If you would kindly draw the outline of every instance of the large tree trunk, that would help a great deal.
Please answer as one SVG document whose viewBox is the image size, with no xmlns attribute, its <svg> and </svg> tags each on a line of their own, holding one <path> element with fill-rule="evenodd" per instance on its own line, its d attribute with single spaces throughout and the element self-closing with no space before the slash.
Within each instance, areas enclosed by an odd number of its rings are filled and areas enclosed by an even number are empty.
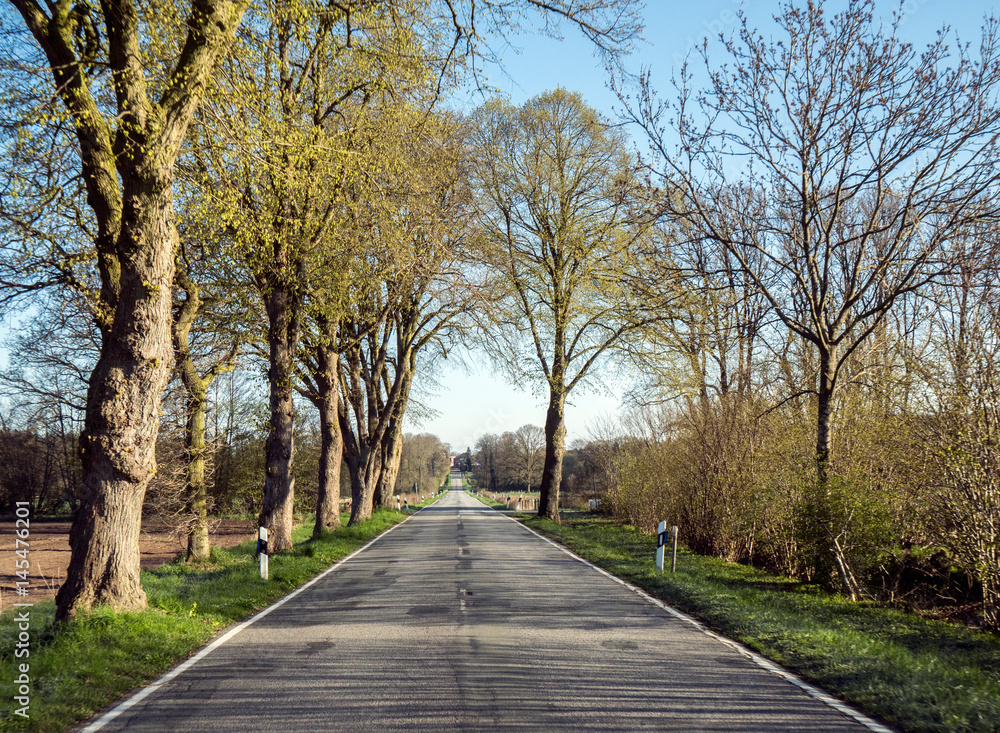
<svg viewBox="0 0 1000 733">
<path fill-rule="evenodd" d="M 57 620 L 62 620 L 97 603 L 107 603 L 117 610 L 145 608 L 147 598 L 140 584 L 139 537 L 144 491 L 155 467 L 154 451 L 162 396 L 172 364 L 170 325 L 174 253 L 177 242 L 170 176 L 164 171 L 157 180 L 125 180 L 125 190 L 133 194 L 124 200 L 122 248 L 133 256 L 121 260 L 119 296 L 111 327 L 103 336 L 100 356 L 90 379 L 84 428 L 80 437 L 83 483 L 81 506 L 70 533 L 71 557 L 66 579 L 57 596 Z"/>
<path fill-rule="evenodd" d="M 383 450 L 383 462 L 379 476 L 377 494 L 378 506 L 393 507 L 392 499 L 399 471 L 402 455 L 403 418 L 408 402 L 413 376 L 413 365 L 410 369 L 398 378 L 403 380 L 398 395 L 397 401 L 386 427 L 382 442 Z"/>
<path fill-rule="evenodd" d="M 339 356 L 337 349 L 338 320 L 319 313 L 315 319 L 318 330 L 311 342 L 307 342 L 304 355 L 301 363 L 313 380 L 302 393 L 317 407 L 320 420 L 321 444 L 315 519 L 312 538 L 319 538 L 324 531 L 334 530 L 341 525 L 339 508 L 340 502 L 340 479 L 344 442 L 340 425 Z"/>
<path fill-rule="evenodd" d="M 367 447 L 355 434 L 351 427 L 345 398 L 339 402 L 338 416 L 344 445 L 342 458 L 347 465 L 350 479 L 352 500 L 351 513 L 348 525 L 352 526 L 363 520 L 370 518 L 372 510 L 372 501 L 373 487 L 368 478 L 369 454 Z"/>
<path fill-rule="evenodd" d="M 378 461 L 379 469 L 375 474 L 372 495 L 372 499 L 373 509 L 385 507 L 389 505 L 390 501 L 391 489 L 387 490 L 385 484 L 391 448 L 388 443 L 390 438 L 386 433 L 378 444 L 374 449 L 378 454 L 379 459 Z"/>
<path fill-rule="evenodd" d="M 340 497 L 340 479 L 343 451 L 343 438 L 338 421 L 338 393 L 335 380 L 331 392 L 325 397 L 321 395 L 319 407 L 321 434 L 321 448 L 315 525 L 312 537 L 319 537 L 324 530 L 334 530 L 341 525 L 339 509 Z M 334 356 L 334 372 L 336 369 L 336 356 Z"/>
<path fill-rule="evenodd" d="M 540 491 L 538 515 L 559 522 L 559 496 L 562 474 L 562 466 L 565 449 L 565 394 L 563 390 L 553 389 L 550 393 L 550 400 L 545 422 L 546 449 Z"/>
<path fill-rule="evenodd" d="M 834 498 L 830 483 L 830 470 L 837 353 L 837 347 L 819 346 L 819 373 L 817 395 L 816 475 L 811 511 L 815 530 L 814 576 L 824 585 L 831 586 L 835 571 L 839 578 L 843 593 L 856 601 L 860 589 L 841 541 L 842 531 L 834 526 Z"/>
<path fill-rule="evenodd" d="M 376 477 L 371 472 L 371 461 L 360 460 L 345 451 L 345 455 L 351 481 L 352 495 L 352 505 L 349 526 L 353 526 L 359 522 L 371 518 L 372 513 L 375 482 Z"/>
<path fill-rule="evenodd" d="M 344 443 L 343 458 L 348 468 L 351 486 L 352 505 L 349 526 L 370 518 L 372 509 L 372 497 L 373 487 L 368 480 L 368 470 L 370 462 L 370 446 L 363 406 L 364 397 L 361 387 L 361 372 L 360 359 L 356 350 L 346 354 L 348 368 L 346 377 L 340 381 L 342 397 L 339 403 L 338 418 Z M 351 413 L 357 421 L 358 430 L 357 435 L 351 423 Z"/>
<path fill-rule="evenodd" d="M 381 469 L 377 475 L 373 492 L 373 509 L 388 507 L 391 503 L 392 488 L 386 484 L 388 478 L 387 473 L 389 470 L 389 460 L 391 447 L 384 443 L 379 448 Z"/>
<path fill-rule="evenodd" d="M 384 460 L 378 483 L 378 505 L 384 507 L 392 507 L 395 487 L 399 471 L 402 455 L 402 432 L 401 425 L 397 427 L 390 427 L 386 437 L 388 444 L 383 450 Z"/>
<path fill-rule="evenodd" d="M 353 526 L 361 522 L 371 518 L 373 509 L 372 504 L 372 491 L 364 480 L 363 476 L 358 478 L 351 474 L 352 503 L 348 526 Z"/>
<path fill-rule="evenodd" d="M 377 449 L 368 451 L 368 462 L 363 468 L 363 492 L 360 498 L 359 509 L 356 522 L 371 517 L 374 507 L 375 492 L 382 466 L 381 451 Z M 351 521 L 356 521 L 352 503 L 352 514 Z"/>
<path fill-rule="evenodd" d="M 298 325 L 292 296 L 285 287 L 274 285 L 267 297 L 266 308 L 269 321 L 270 364 L 268 369 L 270 421 L 266 444 L 264 498 L 259 524 L 267 529 L 269 551 L 278 552 L 292 547 L 291 537 L 293 518 L 294 484 L 294 421 L 293 386 L 294 354 L 298 339 Z"/>
</svg>

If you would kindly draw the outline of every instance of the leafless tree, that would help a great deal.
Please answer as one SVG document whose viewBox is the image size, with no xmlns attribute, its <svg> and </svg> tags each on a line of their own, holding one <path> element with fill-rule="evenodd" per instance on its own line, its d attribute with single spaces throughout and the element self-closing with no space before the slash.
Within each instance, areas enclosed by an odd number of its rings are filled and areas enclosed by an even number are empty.
<svg viewBox="0 0 1000 733">
<path fill-rule="evenodd" d="M 0 396 L 13 413 L 19 416 L 18 426 L 31 428 L 44 456 L 46 478 L 40 484 L 37 476 L 31 480 L 40 490 L 36 495 L 23 497 L 33 500 L 38 511 L 45 505 L 52 507 L 66 501 L 73 513 L 79 508 L 81 488 L 81 466 L 78 450 L 78 437 L 83 427 L 88 379 L 99 352 L 99 334 L 91 319 L 85 298 L 72 290 L 50 291 L 46 296 L 35 300 L 35 308 L 20 326 L 20 330 L 5 342 L 10 364 L 0 375 Z M 45 487 L 61 486 L 55 496 Z M 7 429 L 15 430 L 8 414 Z M 41 455 L 30 456 L 37 461 Z"/>
<path fill-rule="evenodd" d="M 846 363 L 887 317 L 897 300 L 949 270 L 953 239 L 974 221 L 998 215 L 997 196 L 986 196 L 1000 180 L 998 161 L 1000 58 L 996 21 L 987 21 L 978 53 L 966 46 L 950 47 L 945 33 L 921 52 L 899 39 L 899 18 L 883 26 L 873 20 L 873 0 L 851 0 L 845 11 L 828 17 L 820 2 L 786 3 L 777 17 L 779 40 L 743 24 L 737 35 L 723 42 L 730 64 L 708 66 L 710 82 L 703 94 L 692 95 L 687 74 L 682 74 L 676 105 L 660 103 L 648 72 L 639 77 L 635 93 L 619 84 L 620 95 L 660 156 L 666 215 L 682 222 L 691 236 L 719 242 L 730 252 L 788 330 L 809 344 L 816 357 L 815 375 L 803 391 L 814 396 L 816 486 L 812 500 L 820 533 L 817 572 L 824 580 L 835 566 L 846 593 L 857 596 L 858 588 L 839 542 L 829 490 L 831 442 L 837 391 Z"/>
<path fill-rule="evenodd" d="M 544 430 L 538 426 L 527 424 L 517 429 L 514 433 L 514 445 L 519 466 L 519 474 L 526 486 L 529 493 L 535 477 L 539 468 L 545 446 L 545 437 Z"/>
</svg>

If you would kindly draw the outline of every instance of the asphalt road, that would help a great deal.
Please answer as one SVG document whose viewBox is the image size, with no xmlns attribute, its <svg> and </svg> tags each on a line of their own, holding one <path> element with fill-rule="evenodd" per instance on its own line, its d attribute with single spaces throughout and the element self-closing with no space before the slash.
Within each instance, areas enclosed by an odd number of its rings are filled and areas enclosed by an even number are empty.
<svg viewBox="0 0 1000 733">
<path fill-rule="evenodd" d="M 318 731 L 738 731 L 745 733 L 863 731 L 867 729 L 721 643 L 460 492 L 454 490 L 299 595 L 244 630 L 100 729 L 104 731 L 264 731 L 312 733 Z"/>
</svg>

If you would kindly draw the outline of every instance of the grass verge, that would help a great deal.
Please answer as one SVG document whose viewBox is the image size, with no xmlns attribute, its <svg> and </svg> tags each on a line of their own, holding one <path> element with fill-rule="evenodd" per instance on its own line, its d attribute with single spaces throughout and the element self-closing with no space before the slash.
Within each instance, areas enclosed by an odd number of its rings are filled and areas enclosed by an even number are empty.
<svg viewBox="0 0 1000 733">
<path fill-rule="evenodd" d="M 505 503 L 494 500 L 484 493 L 485 494 L 477 494 L 474 489 L 467 489 L 466 492 L 471 496 L 491 508 L 505 509 L 506 507 Z"/>
<path fill-rule="evenodd" d="M 561 525 L 536 517 L 519 517 L 526 525 L 561 543 L 587 559 L 683 611 L 873 715 L 911 732 L 1000 732 L 1000 639 L 995 635 L 865 603 L 855 603 L 811 585 L 679 549 L 677 573 L 660 573 L 655 570 L 655 538 L 602 518 L 569 515 Z"/>
<path fill-rule="evenodd" d="M 253 540 L 228 550 L 214 548 L 208 562 L 189 564 L 179 561 L 142 573 L 142 583 L 148 597 L 148 610 L 116 614 L 102 607 L 58 627 L 53 626 L 55 606 L 50 600 L 30 608 L 30 657 L 15 659 L 18 631 L 14 608 L 0 616 L 0 678 L 6 703 L 0 710 L 0 730 L 59 731 L 92 715 L 136 687 L 154 679 L 197 650 L 224 628 L 240 621 L 277 600 L 413 513 L 405 512 L 378 509 L 370 520 L 311 539 L 312 523 L 301 524 L 293 532 L 294 549 L 270 556 L 269 581 L 261 580 Z M 17 663 L 30 663 L 30 705 L 28 719 L 17 715 L 13 682 L 18 676 Z M 434 502 L 436 496 L 421 502 L 421 506 Z"/>
</svg>

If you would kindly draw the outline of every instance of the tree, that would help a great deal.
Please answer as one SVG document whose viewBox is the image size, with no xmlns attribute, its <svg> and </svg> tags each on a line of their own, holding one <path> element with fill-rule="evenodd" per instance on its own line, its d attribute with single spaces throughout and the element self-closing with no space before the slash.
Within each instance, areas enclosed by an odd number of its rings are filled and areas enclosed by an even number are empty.
<svg viewBox="0 0 1000 733">
<path fill-rule="evenodd" d="M 859 590 L 842 548 L 830 479 L 835 464 L 831 449 L 838 389 L 847 362 L 884 321 L 896 302 L 948 270 L 950 243 L 969 223 L 998 213 L 995 202 L 983 199 L 1000 177 L 998 159 L 1000 56 L 995 21 L 987 22 L 978 59 L 961 46 L 952 60 L 945 33 L 920 54 L 898 37 L 900 14 L 886 27 L 874 23 L 872 0 L 852 0 L 845 11 L 827 18 L 819 2 L 786 3 L 777 20 L 783 39 L 769 40 L 743 22 L 738 35 L 723 44 L 733 64 L 709 66 L 710 83 L 695 110 L 686 76 L 673 109 L 657 100 L 648 72 L 640 78 L 634 100 L 619 85 L 620 95 L 660 156 L 666 215 L 682 222 L 691 239 L 706 239 L 724 245 L 761 292 L 785 328 L 808 344 L 815 357 L 815 373 L 802 392 L 814 396 L 816 481 L 809 501 L 818 528 L 816 574 L 826 582 L 835 566 L 845 591 L 855 597 Z M 668 130 L 680 138 L 675 150 L 668 147 Z"/>
<path fill-rule="evenodd" d="M 324 530 L 333 530 L 340 526 L 340 479 L 344 442 L 339 423 L 340 405 L 338 379 L 339 372 L 338 335 L 339 319 L 321 312 L 314 315 L 314 330 L 307 330 L 299 360 L 301 365 L 300 380 L 303 386 L 299 390 L 317 409 L 319 415 L 321 445 L 315 519 L 313 537 L 319 537 Z"/>
<path fill-rule="evenodd" d="M 384 99 L 392 92 L 401 93 L 425 71 L 420 43 L 413 27 L 420 16 L 409 3 L 373 2 L 333 6 L 309 1 L 291 5 L 266 0 L 252 6 L 249 20 L 237 36 L 240 50 L 222 65 L 222 83 L 203 113 L 198 157 L 205 210 L 221 224 L 219 235 L 231 241 L 231 252 L 244 264 L 243 280 L 257 295 L 268 324 L 263 341 L 267 352 L 270 413 L 263 501 L 259 521 L 267 530 L 272 551 L 290 548 L 294 494 L 295 419 L 294 400 L 298 343 L 310 314 L 326 323 L 313 333 L 313 346 L 319 346 L 322 331 L 336 326 L 348 281 L 343 275 L 349 242 L 342 231 L 346 218 L 343 192 L 363 173 L 367 160 L 355 143 L 370 103 Z M 332 394 L 317 394 L 328 405 Z M 329 422 L 323 430 L 331 438 Z"/>
<path fill-rule="evenodd" d="M 1000 629 L 1000 502 L 1000 413 L 995 371 L 989 370 L 990 381 L 982 380 L 980 389 L 968 395 L 959 409 L 952 405 L 929 422 L 925 430 L 933 449 L 931 453 L 940 471 L 940 477 L 929 497 L 930 523 L 937 539 L 952 552 L 956 564 L 966 569 L 980 585 L 982 622 L 987 629 Z"/>
<path fill-rule="evenodd" d="M 203 318 L 210 299 L 191 275 L 186 248 L 181 247 L 175 274 L 178 291 L 183 293 L 175 308 L 171 331 L 176 369 L 185 393 L 185 493 L 188 528 L 187 560 L 203 560 L 209 558 L 208 505 L 208 479 L 206 475 L 206 456 L 209 449 L 206 439 L 206 418 L 209 407 L 209 389 L 213 380 L 221 374 L 234 368 L 239 340 L 231 337 L 229 349 L 216 338 L 209 343 L 210 357 L 199 359 L 197 344 L 192 344 L 192 332 L 196 319 Z M 208 365 L 199 370 L 199 361 L 207 361 Z"/>
<path fill-rule="evenodd" d="M 494 491 L 531 491 L 532 483 L 537 479 L 545 448 L 544 431 L 537 426 L 526 425 L 513 432 L 507 431 L 501 435 L 487 434 L 480 437 L 476 444 L 476 462 L 475 469 L 477 486 L 485 490 Z"/>
<path fill-rule="evenodd" d="M 483 489 L 495 492 L 499 487 L 497 473 L 497 436 L 493 434 L 485 434 L 478 439 L 476 443 L 475 463 L 476 485 Z"/>
<path fill-rule="evenodd" d="M 36 145 L 43 168 L 59 171 L 57 178 L 23 177 L 13 165 L 5 177 L 16 196 L 40 182 L 45 191 L 31 191 L 39 206 L 15 226 L 27 235 L 15 246 L 0 283 L 6 292 L 33 292 L 50 285 L 69 285 L 91 296 L 92 313 L 102 335 L 101 355 L 92 374 L 81 446 L 84 468 L 83 504 L 75 522 L 69 578 L 60 592 L 57 617 L 62 620 L 100 601 L 121 609 L 142 607 L 146 600 L 138 580 L 138 532 L 143 493 L 155 465 L 153 453 L 161 394 L 169 372 L 171 286 L 177 238 L 172 189 L 174 165 L 186 138 L 188 125 L 206 90 L 214 63 L 231 39 L 247 4 L 239 0 L 193 0 L 187 19 L 183 3 L 143 5 L 117 0 L 97 5 L 59 0 L 43 5 L 32 0 L 11 1 L 30 37 L 6 35 L 13 12 L 3 14 L 5 37 L 18 52 L 2 62 L 21 79 L 37 80 L 34 70 L 47 67 L 50 77 L 43 88 L 18 87 L 14 97 L 38 112 L 16 137 L 23 141 L 40 131 L 50 137 Z M 635 38 L 634 4 L 598 1 L 584 3 L 552 2 L 450 3 L 415 4 L 433 11 L 420 28 L 436 41 L 440 27 L 453 28 L 452 43 L 436 50 L 448 69 L 458 60 L 461 40 L 475 47 L 474 17 L 505 20 L 525 6 L 574 21 L 609 54 Z M 357 19 L 374 6 L 377 19 L 396 18 L 404 3 L 358 3 L 306 6 L 301 13 L 328 23 L 349 14 Z M 291 472 L 291 432 L 282 429 L 275 459 Z M 63 238 L 67 229 L 83 230 L 88 248 L 62 247 L 62 239 L 78 244 L 80 231 Z M 290 492 L 277 491 L 278 514 L 284 516 Z M 283 332 L 296 333 L 294 318 L 276 319 Z M 79 187 L 85 192 L 86 210 L 75 193 Z"/>
<path fill-rule="evenodd" d="M 230 41 L 243 11 L 243 3 L 226 0 L 196 0 L 191 6 L 186 35 L 176 47 L 168 68 L 147 72 L 148 46 L 161 46 L 162 37 L 148 44 L 147 32 L 157 32 L 156 9 L 149 16 L 131 2 L 108 2 L 98 8 L 63 1 L 42 6 L 32 0 L 14 0 L 13 4 L 47 61 L 54 90 L 64 110 L 59 119 L 72 121 L 87 198 L 95 223 L 93 250 L 100 282 L 94 313 L 101 331 L 101 353 L 90 380 L 84 429 L 80 439 L 84 476 L 83 498 L 71 532 L 72 553 L 67 579 L 57 596 L 57 619 L 65 619 L 101 601 L 119 609 L 145 607 L 145 594 L 139 582 L 138 536 L 143 493 L 155 464 L 153 452 L 160 399 L 170 368 L 170 312 L 176 231 L 172 192 L 174 163 L 217 58 Z"/>
<path fill-rule="evenodd" d="M 661 308 L 673 317 L 655 321 L 622 348 L 647 381 L 636 391 L 657 402 L 680 398 L 698 400 L 703 406 L 711 399 L 745 399 L 766 373 L 765 325 L 770 309 L 765 299 L 732 255 L 718 243 L 702 239 L 690 240 L 675 222 L 661 221 L 643 249 L 641 264 L 628 278 L 629 283 L 640 295 L 647 310 Z"/>
<path fill-rule="evenodd" d="M 519 464 L 519 473 L 527 487 L 526 491 L 530 492 L 532 484 L 545 448 L 545 435 L 543 429 L 537 426 L 526 424 L 514 432 L 516 454 Z"/>
<path fill-rule="evenodd" d="M 630 269 L 643 228 L 634 218 L 635 162 L 630 158 L 624 134 L 610 125 L 578 95 L 559 89 L 534 98 L 518 109 L 499 99 L 488 103 L 475 112 L 472 139 L 473 170 L 483 236 L 481 257 L 496 273 L 497 304 L 487 327 L 495 352 L 512 374 L 542 378 L 549 396 L 545 425 L 546 449 L 540 489 L 539 514 L 557 521 L 562 459 L 565 449 L 565 405 L 568 394 L 582 382 L 600 358 L 643 324 L 629 291 L 622 286 L 622 275 Z M 531 334 L 526 355 L 523 333 Z M 529 371 L 523 366 L 528 358 L 534 363 Z"/>
<path fill-rule="evenodd" d="M 474 296 L 457 265 L 463 256 L 468 229 L 468 203 L 460 120 L 416 105 L 400 104 L 379 110 L 382 122 L 372 143 L 383 149 L 368 186 L 357 197 L 362 204 L 352 227 L 372 269 L 374 288 L 354 288 L 353 303 L 341 323 L 343 362 L 340 390 L 344 398 L 341 416 L 345 460 L 352 479 L 352 524 L 368 517 L 373 507 L 389 505 L 401 457 L 403 418 L 420 361 L 429 351 L 446 356 L 449 344 L 462 328 L 458 320 L 469 308 Z"/>
<path fill-rule="evenodd" d="M 441 478 L 440 472 L 447 461 L 448 448 L 437 436 L 425 433 L 419 434 L 405 434 L 402 440 L 401 459 L 394 489 L 400 493 L 410 490 L 415 485 L 419 485 L 421 491 L 434 486 L 436 481 Z"/>
<path fill-rule="evenodd" d="M 932 304 L 930 321 L 937 358 L 924 358 L 919 368 L 929 389 L 927 409 L 912 418 L 924 439 L 924 449 L 936 471 L 930 478 L 931 489 L 924 499 L 927 525 L 934 540 L 950 550 L 952 560 L 980 584 L 981 618 L 985 628 L 1000 629 L 1000 415 L 1000 389 L 997 381 L 1000 370 L 1000 260 L 995 224 L 978 228 L 962 240 L 956 269 L 933 288 L 926 299 Z"/>
</svg>

